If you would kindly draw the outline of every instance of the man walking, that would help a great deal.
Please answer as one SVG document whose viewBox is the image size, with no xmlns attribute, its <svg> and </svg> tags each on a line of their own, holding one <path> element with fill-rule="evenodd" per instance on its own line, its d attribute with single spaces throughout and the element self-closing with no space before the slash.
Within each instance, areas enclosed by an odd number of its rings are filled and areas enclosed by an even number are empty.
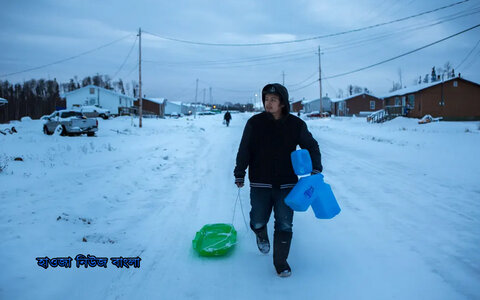
<svg viewBox="0 0 480 300">
<path fill-rule="evenodd" d="M 299 118 L 290 114 L 287 89 L 279 83 L 265 85 L 262 91 L 262 99 L 265 111 L 250 118 L 245 127 L 237 155 L 234 173 L 236 185 L 240 188 L 244 186 L 244 178 L 248 166 L 249 172 L 251 206 L 250 217 L 250 226 L 256 235 L 257 246 L 261 253 L 267 254 L 270 249 L 270 244 L 267 231 L 267 225 L 273 208 L 275 220 L 274 230 L 273 261 L 277 274 L 282 277 L 287 277 L 291 275 L 291 269 L 287 261 L 291 243 L 292 235 L 293 210 L 285 204 L 284 199 L 299 180 L 294 172 L 290 157 L 291 152 L 296 150 L 297 145 L 309 151 L 314 169 L 312 173 L 318 173 L 322 171 L 321 156 L 317 142 L 308 130 L 305 122 Z"/>
<path fill-rule="evenodd" d="M 227 111 L 224 116 L 224 119 L 227 127 L 228 127 L 231 119 L 232 119 L 231 115 L 229 111 Z"/>
</svg>

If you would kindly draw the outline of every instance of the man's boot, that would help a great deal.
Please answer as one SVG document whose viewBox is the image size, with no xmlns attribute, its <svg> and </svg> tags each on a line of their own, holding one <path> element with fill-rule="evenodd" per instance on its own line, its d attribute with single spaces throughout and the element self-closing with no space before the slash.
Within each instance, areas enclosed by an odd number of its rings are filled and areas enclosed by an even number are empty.
<svg viewBox="0 0 480 300">
<path fill-rule="evenodd" d="M 291 269 L 287 262 L 288 257 L 291 243 L 292 236 L 292 232 L 282 231 L 274 231 L 274 250 L 273 257 L 274 264 L 277 274 L 281 277 L 287 277 L 291 275 Z"/>
<path fill-rule="evenodd" d="M 270 249 L 270 245 L 267 232 L 267 228 L 266 225 L 261 228 L 257 229 L 252 228 L 256 235 L 256 240 L 258 248 L 261 253 L 266 254 L 268 253 Z"/>
</svg>

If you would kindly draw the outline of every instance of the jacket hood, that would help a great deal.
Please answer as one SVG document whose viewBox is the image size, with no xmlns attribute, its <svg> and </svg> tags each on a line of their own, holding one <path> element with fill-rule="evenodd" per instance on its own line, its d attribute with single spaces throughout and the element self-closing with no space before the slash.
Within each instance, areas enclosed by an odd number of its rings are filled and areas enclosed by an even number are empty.
<svg viewBox="0 0 480 300">
<path fill-rule="evenodd" d="M 262 90 L 262 100 L 264 108 L 265 106 L 265 95 L 268 94 L 275 94 L 279 96 L 281 102 L 284 106 L 282 109 L 282 114 L 284 115 L 288 115 L 290 111 L 289 96 L 287 89 L 282 85 L 278 83 L 270 83 L 272 84 L 267 84 Z"/>
</svg>

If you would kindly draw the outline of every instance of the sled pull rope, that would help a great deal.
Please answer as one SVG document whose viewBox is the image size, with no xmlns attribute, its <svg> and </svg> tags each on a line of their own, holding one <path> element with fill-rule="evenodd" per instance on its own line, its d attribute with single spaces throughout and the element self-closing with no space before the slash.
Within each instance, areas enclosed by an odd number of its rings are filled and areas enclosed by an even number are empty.
<svg viewBox="0 0 480 300">
<path fill-rule="evenodd" d="M 235 217 L 237 202 L 240 202 L 240 206 L 244 222 L 244 223 L 246 227 L 247 231 L 249 230 L 244 213 L 243 207 L 240 195 L 240 188 L 238 188 L 237 198 L 236 199 L 234 207 L 232 220 L 232 224 L 233 226 Z"/>
</svg>

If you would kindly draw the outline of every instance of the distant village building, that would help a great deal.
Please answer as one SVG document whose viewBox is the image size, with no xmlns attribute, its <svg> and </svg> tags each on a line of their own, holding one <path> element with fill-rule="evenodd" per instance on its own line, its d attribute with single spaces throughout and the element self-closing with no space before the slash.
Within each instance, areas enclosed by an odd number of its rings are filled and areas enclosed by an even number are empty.
<svg viewBox="0 0 480 300">
<path fill-rule="evenodd" d="M 426 84 L 421 84 L 407 88 L 397 90 L 382 96 L 385 102 L 385 108 L 391 108 L 400 107 L 405 110 L 406 116 L 416 118 L 420 118 L 428 114 L 434 117 L 443 117 L 443 120 L 480 120 L 480 84 L 459 77 L 455 77 L 442 81 L 438 81 Z"/>
<path fill-rule="evenodd" d="M 180 114 L 185 112 L 187 108 L 186 107 L 182 102 L 176 101 L 167 101 L 165 104 L 165 115 L 169 116 L 173 114 Z"/>
<path fill-rule="evenodd" d="M 302 101 L 303 109 L 305 113 L 319 112 L 320 110 L 320 98 L 316 99 L 310 100 L 304 100 Z M 322 96 L 322 112 L 332 112 L 332 104 L 331 100 L 328 96 L 324 96 L 323 98 Z"/>
<path fill-rule="evenodd" d="M 157 116 L 163 118 L 165 115 L 165 108 L 167 101 L 167 99 L 163 98 L 145 98 L 145 96 L 142 100 L 142 115 L 146 115 Z M 136 100 L 134 102 L 134 106 L 138 108 L 139 106 L 139 102 L 140 101 Z"/>
<path fill-rule="evenodd" d="M 66 98 L 66 104 L 68 109 L 75 105 L 83 106 L 84 105 L 95 105 L 109 110 L 113 114 L 120 114 L 123 109 L 127 109 L 132 108 L 136 99 L 132 97 L 121 94 L 111 90 L 106 89 L 93 85 L 88 85 L 78 89 L 64 94 L 63 97 Z"/>
<path fill-rule="evenodd" d="M 302 111 L 304 107 L 302 101 L 306 100 L 305 99 L 301 99 L 299 100 L 295 100 L 291 102 L 290 103 L 290 111 L 293 112 L 298 112 Z"/>
<path fill-rule="evenodd" d="M 370 114 L 375 111 L 383 109 L 383 100 L 378 98 L 371 94 L 363 92 L 364 93 L 348 96 L 343 98 L 337 99 L 332 99 L 333 107 L 333 114 L 339 116 L 363 115 L 364 116 Z"/>
</svg>

